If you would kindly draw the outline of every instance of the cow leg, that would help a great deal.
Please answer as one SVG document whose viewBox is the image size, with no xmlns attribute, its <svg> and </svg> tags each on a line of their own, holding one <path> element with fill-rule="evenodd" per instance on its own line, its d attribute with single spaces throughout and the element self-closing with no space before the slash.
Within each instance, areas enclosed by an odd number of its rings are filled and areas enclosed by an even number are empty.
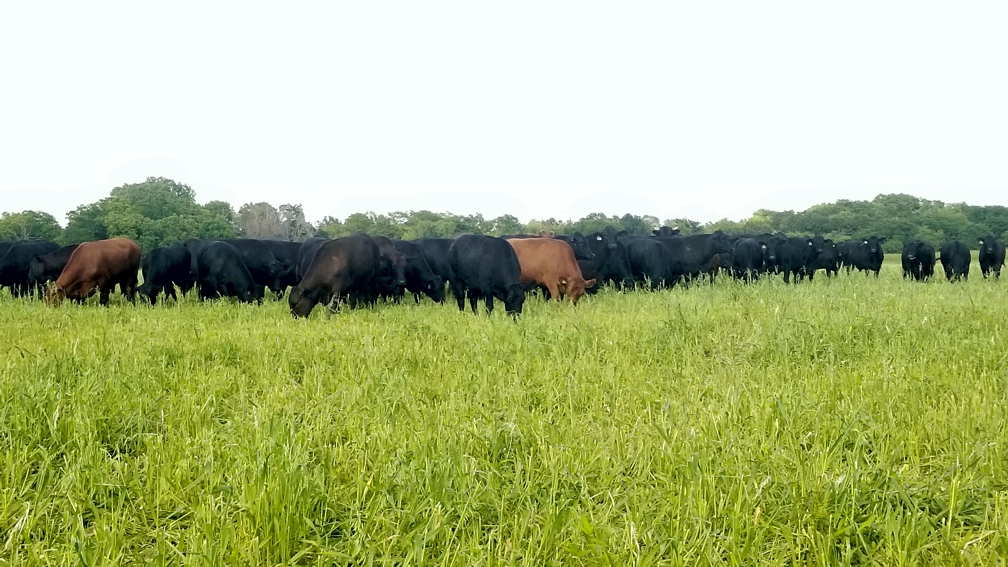
<svg viewBox="0 0 1008 567">
<path fill-rule="evenodd" d="M 109 296 L 113 286 L 103 286 L 100 290 L 99 301 L 100 305 L 105 306 L 109 306 Z"/>
<path fill-rule="evenodd" d="M 484 298 L 485 303 L 488 317 L 491 315 L 494 308 L 494 298 L 493 294 L 487 294 Z"/>
<path fill-rule="evenodd" d="M 546 285 L 546 293 L 550 294 L 546 298 L 547 302 L 550 299 L 555 297 L 558 302 L 562 301 L 562 297 L 560 293 L 558 285 L 555 281 L 549 281 Z"/>
<path fill-rule="evenodd" d="M 470 306 L 474 314 L 478 314 L 477 309 L 477 304 L 479 299 L 479 295 L 472 290 L 468 291 Z"/>
</svg>

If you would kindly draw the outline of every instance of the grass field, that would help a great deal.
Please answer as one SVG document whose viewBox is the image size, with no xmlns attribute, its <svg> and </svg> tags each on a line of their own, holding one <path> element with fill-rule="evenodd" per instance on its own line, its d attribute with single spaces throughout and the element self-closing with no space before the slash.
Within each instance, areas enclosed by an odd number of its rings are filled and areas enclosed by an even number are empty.
<svg viewBox="0 0 1008 567">
<path fill-rule="evenodd" d="M 1001 564 L 1008 555 L 1008 333 L 1008 282 L 984 282 L 976 271 L 968 284 L 911 284 L 898 278 L 898 257 L 889 257 L 881 281 L 856 275 L 792 288 L 774 280 L 747 287 L 728 281 L 656 293 L 603 293 L 572 308 L 530 298 L 518 324 L 498 308 L 491 319 L 432 304 L 393 306 L 292 320 L 285 301 L 255 307 L 230 303 L 132 306 L 115 296 L 111 307 L 40 304 L 0 295 L 0 564 L 448 564 L 611 564 L 615 565 L 776 564 Z"/>
</svg>

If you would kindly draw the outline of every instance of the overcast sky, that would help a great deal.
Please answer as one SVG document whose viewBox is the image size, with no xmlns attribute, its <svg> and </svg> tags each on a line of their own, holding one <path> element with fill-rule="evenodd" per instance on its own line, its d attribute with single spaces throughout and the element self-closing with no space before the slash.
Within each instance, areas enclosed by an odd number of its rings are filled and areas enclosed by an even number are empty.
<svg viewBox="0 0 1008 567">
<path fill-rule="evenodd" d="M 796 209 L 840 198 L 870 198 L 880 192 L 904 192 L 952 202 L 1008 205 L 1008 2 L 1004 2 L 540 2 L 461 2 L 187 3 L 4 2 L 0 10 L 0 210 L 42 209 L 60 219 L 77 205 L 103 198 L 114 186 L 162 175 L 192 185 L 199 201 L 302 203 L 310 220 L 356 212 L 418 209 L 538 218 L 576 218 L 595 211 L 710 220 L 747 217 L 755 208 Z"/>
</svg>

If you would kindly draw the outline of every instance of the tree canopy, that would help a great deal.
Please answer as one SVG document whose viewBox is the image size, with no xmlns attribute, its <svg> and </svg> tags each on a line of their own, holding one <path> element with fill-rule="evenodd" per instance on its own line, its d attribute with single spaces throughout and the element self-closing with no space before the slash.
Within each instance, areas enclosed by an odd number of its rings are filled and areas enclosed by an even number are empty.
<svg viewBox="0 0 1008 567">
<path fill-rule="evenodd" d="M 238 236 L 298 241 L 317 235 L 333 238 L 361 231 L 395 238 L 452 237 L 466 232 L 493 235 L 538 233 L 541 229 L 559 234 L 590 233 L 610 226 L 639 235 L 648 235 L 662 224 L 679 228 L 686 235 L 721 229 L 730 233 L 758 233 L 821 234 L 837 240 L 875 236 L 888 238 L 884 250 L 897 253 L 907 239 L 919 238 L 937 245 L 956 238 L 975 248 L 979 237 L 992 234 L 1008 240 L 1008 206 L 977 206 L 928 200 L 904 194 L 881 194 L 870 201 L 840 200 L 834 203 L 815 205 L 801 212 L 759 209 L 746 219 L 703 223 L 686 218 L 660 219 L 647 215 L 593 213 L 576 220 L 534 219 L 524 223 L 510 214 L 486 220 L 481 214 L 462 215 L 424 210 L 387 213 L 357 212 L 342 219 L 327 215 L 316 226 L 307 220 L 301 204 L 244 203 L 236 212 L 230 204 L 220 200 L 198 205 L 193 188 L 163 177 L 150 177 L 141 183 L 127 184 L 112 189 L 109 196 L 94 203 L 83 204 L 67 214 L 67 225 L 63 229 L 53 216 L 40 211 L 0 212 L 0 240 L 43 238 L 66 244 L 122 236 L 137 240 L 144 251 L 190 238 L 225 238 Z"/>
</svg>

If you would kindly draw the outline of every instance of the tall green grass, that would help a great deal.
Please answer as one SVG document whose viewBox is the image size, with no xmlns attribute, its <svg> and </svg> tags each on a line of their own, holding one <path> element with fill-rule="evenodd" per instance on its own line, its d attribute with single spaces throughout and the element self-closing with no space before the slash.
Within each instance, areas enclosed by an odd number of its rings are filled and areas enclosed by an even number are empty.
<svg viewBox="0 0 1008 567">
<path fill-rule="evenodd" d="M 258 307 L 228 303 L 131 306 L 117 296 L 109 309 L 0 298 L 0 557 L 3 564 L 489 564 L 690 565 L 711 563 L 852 565 L 996 564 L 1008 557 L 1008 385 L 1005 352 L 1008 282 L 904 283 L 891 257 L 880 281 L 858 275 L 788 287 L 776 280 L 745 286 L 729 281 L 653 293 L 602 293 L 574 307 L 530 298 L 517 324 L 499 309 L 489 318 L 429 302 L 292 319 L 284 301 Z"/>
</svg>

